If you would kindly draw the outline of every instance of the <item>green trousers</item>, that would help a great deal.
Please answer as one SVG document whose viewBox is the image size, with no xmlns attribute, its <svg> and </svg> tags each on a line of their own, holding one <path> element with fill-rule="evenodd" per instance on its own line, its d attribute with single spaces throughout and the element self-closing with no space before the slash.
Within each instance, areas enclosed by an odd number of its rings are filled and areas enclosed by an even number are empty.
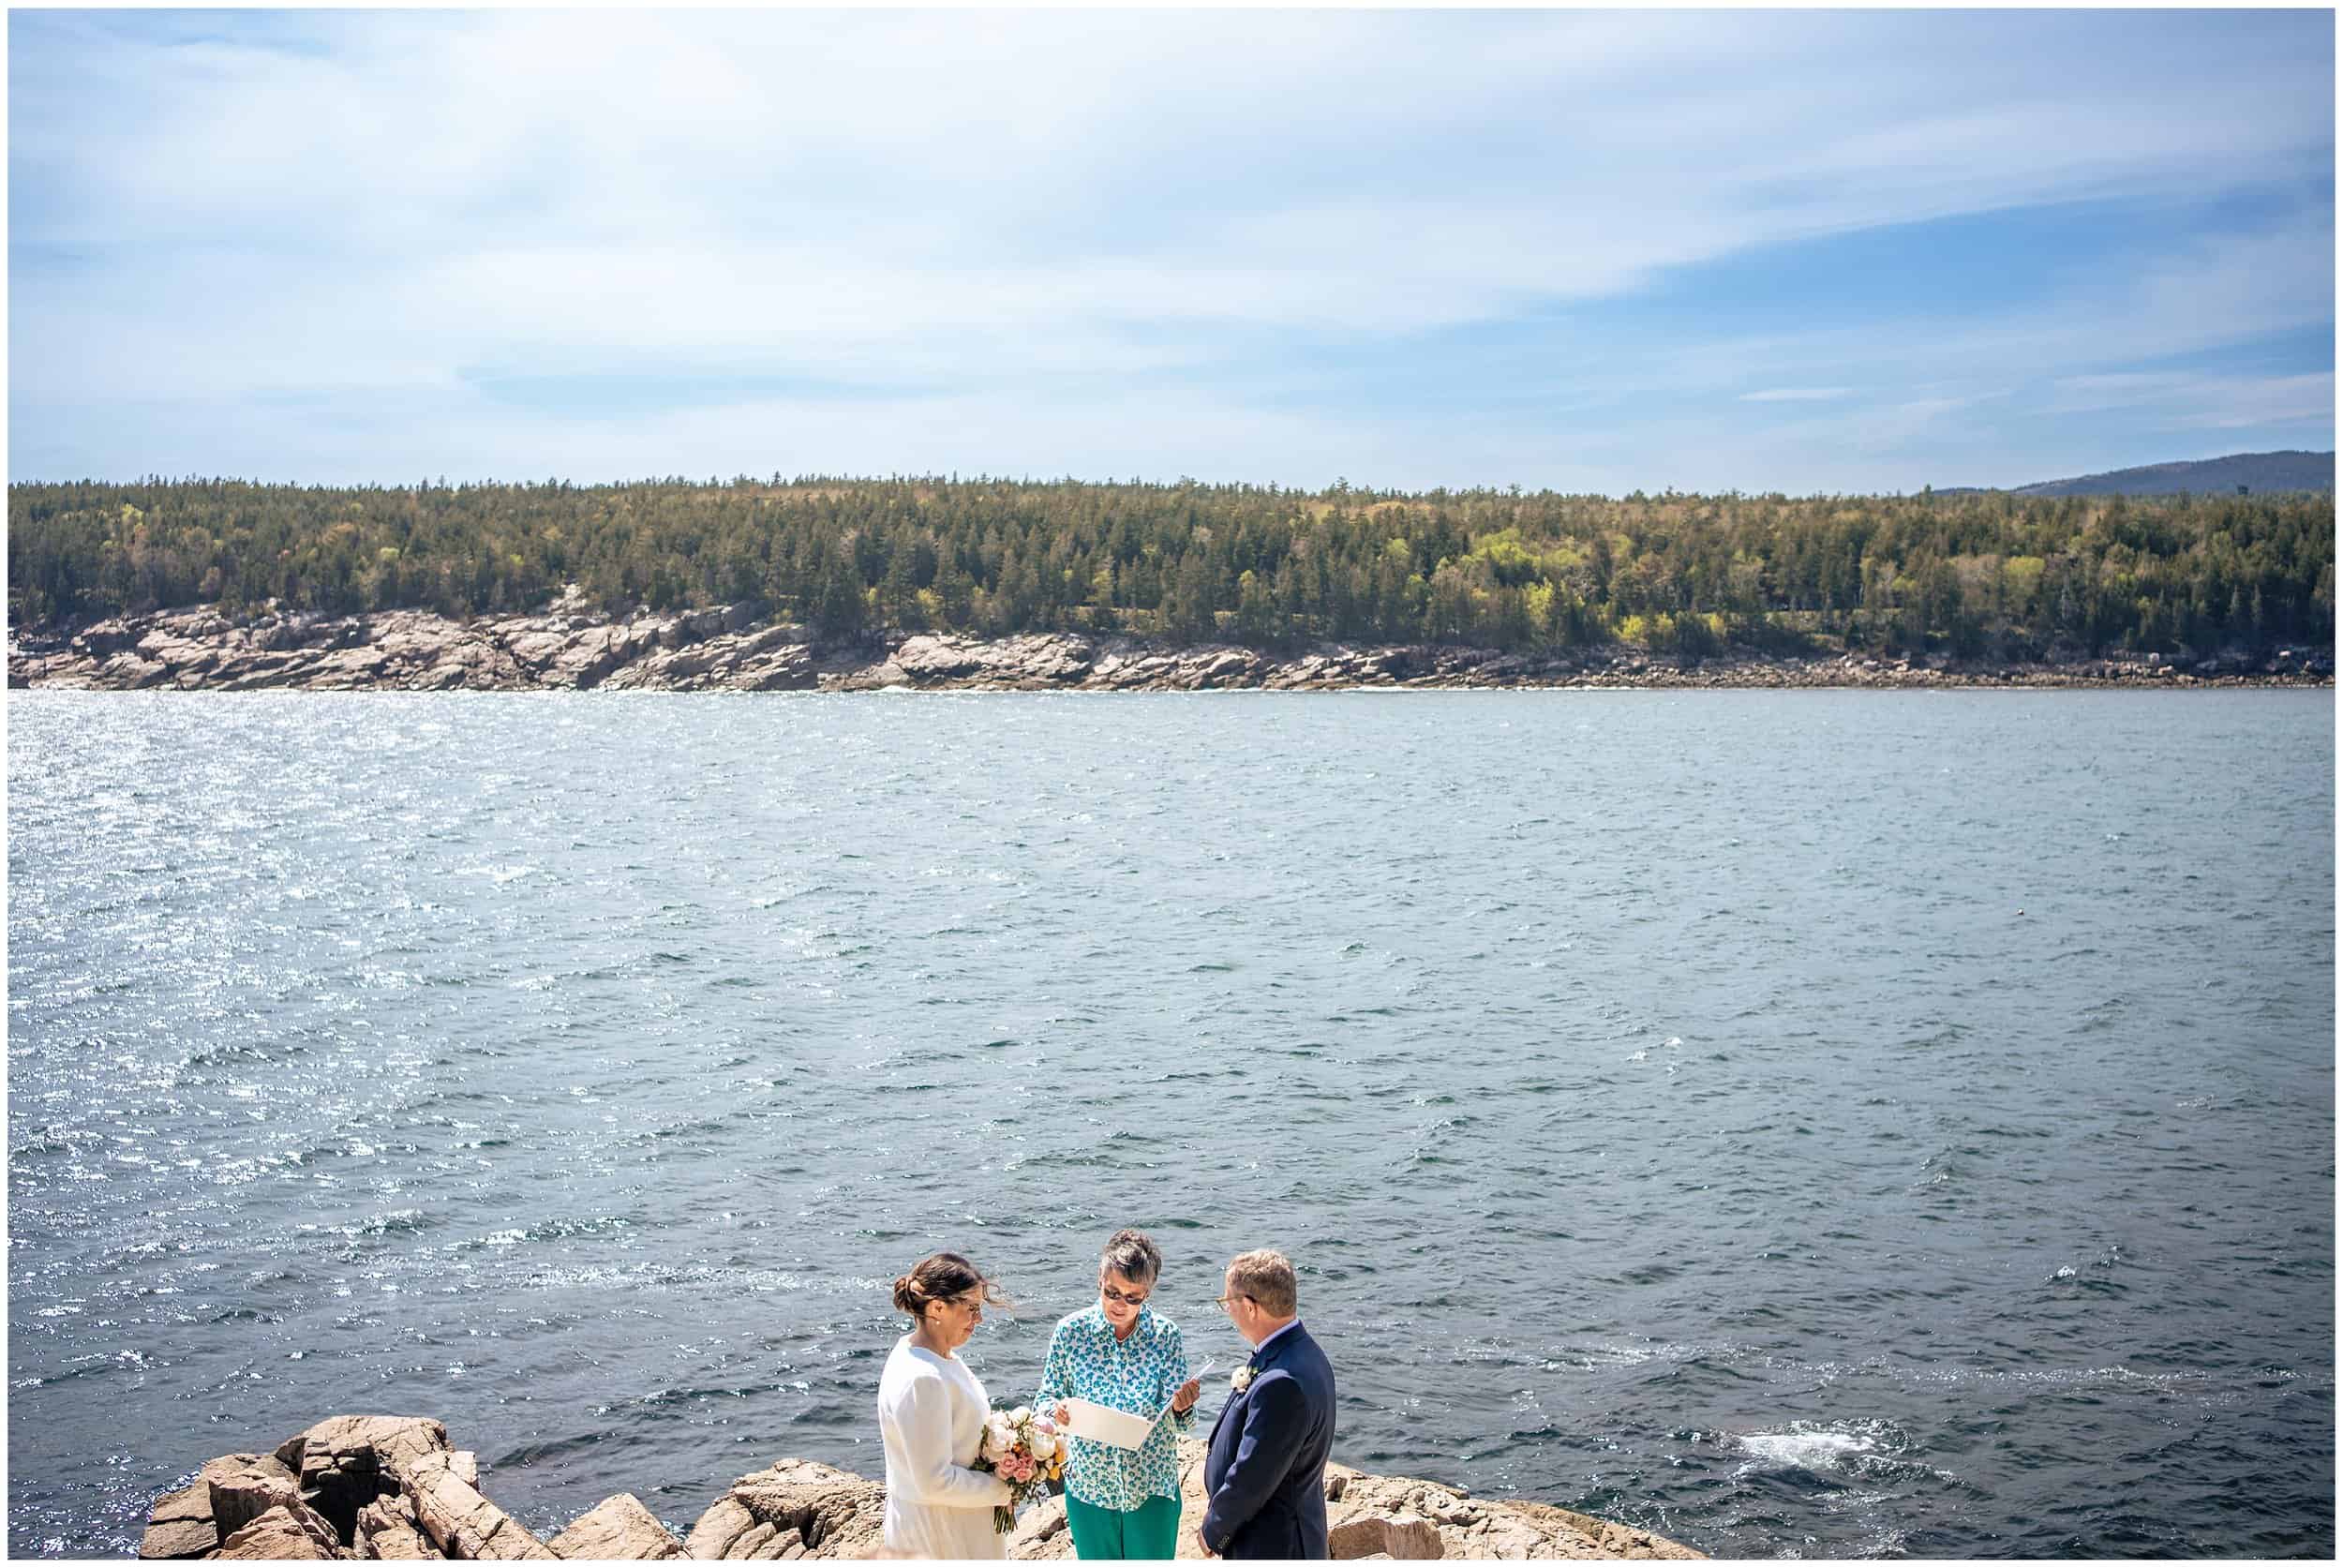
<svg viewBox="0 0 2343 1568">
<path fill-rule="evenodd" d="M 1069 1489 L 1065 1496 L 1068 1523 L 1078 1558 L 1087 1561 L 1112 1560 L 1171 1560 L 1175 1554 L 1182 1503 L 1176 1497 L 1151 1496 L 1140 1508 L 1129 1512 L 1098 1507 L 1078 1499 Z"/>
</svg>

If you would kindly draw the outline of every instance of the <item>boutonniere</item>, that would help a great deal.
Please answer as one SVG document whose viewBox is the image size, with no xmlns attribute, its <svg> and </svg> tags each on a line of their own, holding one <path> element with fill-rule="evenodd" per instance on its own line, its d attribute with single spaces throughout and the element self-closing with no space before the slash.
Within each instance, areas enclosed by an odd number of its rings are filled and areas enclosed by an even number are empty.
<svg viewBox="0 0 2343 1568">
<path fill-rule="evenodd" d="M 1255 1376 L 1255 1368 L 1249 1365 L 1239 1368 L 1231 1375 L 1231 1382 L 1232 1391 L 1241 1395 L 1248 1388 Z"/>
</svg>

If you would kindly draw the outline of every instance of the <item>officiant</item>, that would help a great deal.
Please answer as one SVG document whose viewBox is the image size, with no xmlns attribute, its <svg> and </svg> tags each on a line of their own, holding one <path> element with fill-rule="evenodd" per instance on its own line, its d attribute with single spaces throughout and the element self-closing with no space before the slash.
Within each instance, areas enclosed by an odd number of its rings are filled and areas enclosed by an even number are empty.
<svg viewBox="0 0 2343 1568">
<path fill-rule="evenodd" d="M 1084 1400 L 1154 1423 L 1136 1448 L 1074 1434 L 1065 1476 L 1067 1520 L 1078 1557 L 1085 1560 L 1169 1560 L 1174 1556 L 1182 1510 L 1176 1440 L 1192 1432 L 1201 1382 L 1191 1377 L 1179 1328 L 1148 1305 L 1161 1272 L 1162 1257 L 1156 1244 L 1140 1231 L 1123 1230 L 1111 1238 L 1100 1257 L 1097 1301 L 1056 1323 L 1034 1404 L 1071 1428 L 1067 1399 Z"/>
</svg>

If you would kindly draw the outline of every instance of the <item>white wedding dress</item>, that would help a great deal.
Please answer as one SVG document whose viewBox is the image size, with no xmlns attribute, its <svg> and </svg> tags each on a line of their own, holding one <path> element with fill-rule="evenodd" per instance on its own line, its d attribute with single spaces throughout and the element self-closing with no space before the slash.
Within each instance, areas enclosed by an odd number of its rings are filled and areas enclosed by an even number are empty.
<svg viewBox="0 0 2343 1568">
<path fill-rule="evenodd" d="M 994 1531 L 992 1508 L 1010 1502 L 1010 1488 L 994 1474 L 968 1468 L 977 1457 L 989 1404 L 983 1385 L 958 1356 L 942 1356 L 916 1346 L 908 1333 L 895 1344 L 882 1374 L 877 1404 L 885 1456 L 886 1501 L 882 1540 L 888 1550 L 927 1559 L 1001 1559 L 1007 1556 L 1007 1536 Z"/>
</svg>

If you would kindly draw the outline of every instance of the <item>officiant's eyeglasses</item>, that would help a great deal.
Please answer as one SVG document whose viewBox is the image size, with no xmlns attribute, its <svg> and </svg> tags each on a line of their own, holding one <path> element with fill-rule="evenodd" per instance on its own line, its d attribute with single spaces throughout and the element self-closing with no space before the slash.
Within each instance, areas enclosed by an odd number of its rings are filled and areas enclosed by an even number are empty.
<svg viewBox="0 0 2343 1568">
<path fill-rule="evenodd" d="M 1127 1293 L 1112 1286 L 1101 1284 L 1100 1294 L 1108 1300 L 1134 1307 L 1143 1305 L 1152 1292 L 1142 1292 L 1135 1293 Z"/>
</svg>

